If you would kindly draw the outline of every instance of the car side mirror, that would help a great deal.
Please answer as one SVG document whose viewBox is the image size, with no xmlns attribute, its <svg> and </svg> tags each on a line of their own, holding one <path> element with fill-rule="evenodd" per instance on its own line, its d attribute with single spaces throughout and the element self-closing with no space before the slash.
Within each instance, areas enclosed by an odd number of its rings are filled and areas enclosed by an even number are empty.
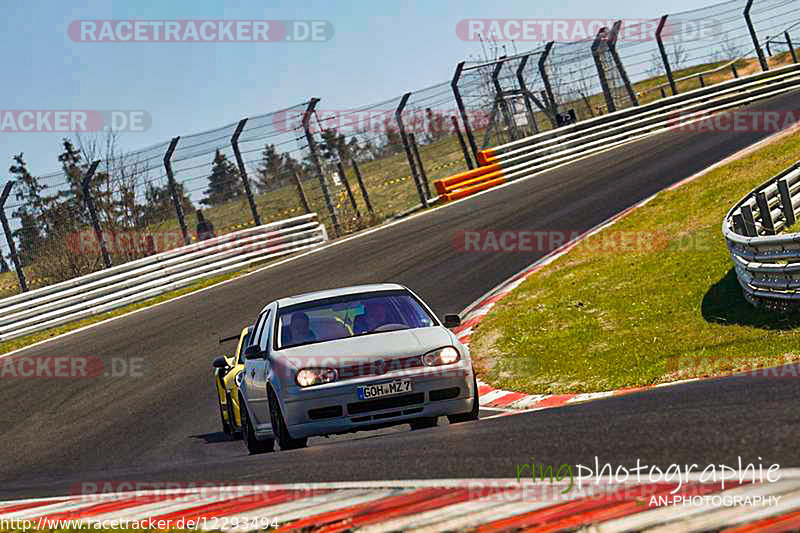
<svg viewBox="0 0 800 533">
<path fill-rule="evenodd" d="M 212 367 L 215 368 L 224 369 L 228 367 L 227 363 L 224 357 L 220 356 L 214 359 L 212 363 Z"/>
<path fill-rule="evenodd" d="M 259 345 L 255 344 L 247 347 L 244 352 L 244 357 L 246 360 L 250 360 L 263 358 L 263 354 L 261 350 Z"/>
<path fill-rule="evenodd" d="M 447 329 L 457 327 L 461 325 L 461 321 L 459 315 L 455 314 L 446 314 L 444 317 L 444 325 Z"/>
</svg>

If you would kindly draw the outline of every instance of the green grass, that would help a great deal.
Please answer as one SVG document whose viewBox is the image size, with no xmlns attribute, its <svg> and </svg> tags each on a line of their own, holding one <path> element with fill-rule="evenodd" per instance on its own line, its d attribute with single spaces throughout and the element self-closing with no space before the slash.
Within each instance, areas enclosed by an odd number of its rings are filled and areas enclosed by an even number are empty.
<svg viewBox="0 0 800 533">
<path fill-rule="evenodd" d="M 800 352 L 800 315 L 780 315 L 756 309 L 745 301 L 735 276 L 720 228 L 727 210 L 755 186 L 796 161 L 800 150 L 800 135 L 794 134 L 738 161 L 732 162 L 674 191 L 664 191 L 651 201 L 533 276 L 495 306 L 471 337 L 471 348 L 484 379 L 494 386 L 533 393 L 587 392 L 658 383 L 798 359 Z M 626 251 L 612 250 L 610 245 L 623 234 L 653 236 L 648 245 L 628 247 Z M 706 358 L 687 364 L 680 357 Z"/>
</svg>

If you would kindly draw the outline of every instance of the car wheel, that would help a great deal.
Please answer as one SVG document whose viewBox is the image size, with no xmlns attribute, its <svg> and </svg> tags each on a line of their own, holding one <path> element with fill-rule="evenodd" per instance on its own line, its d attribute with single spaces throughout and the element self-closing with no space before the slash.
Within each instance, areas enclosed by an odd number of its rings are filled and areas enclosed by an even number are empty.
<svg viewBox="0 0 800 533">
<path fill-rule="evenodd" d="M 274 439 L 269 439 L 261 441 L 256 438 L 254 430 L 245 406 L 242 399 L 240 398 L 241 413 L 242 421 L 242 438 L 248 450 L 251 455 L 258 454 L 266 452 L 270 452 L 274 450 Z"/>
<path fill-rule="evenodd" d="M 271 421 L 273 433 L 281 450 L 288 450 L 306 447 L 307 443 L 307 438 L 295 439 L 290 436 L 280 409 L 279 403 L 272 389 L 268 388 L 268 397 Z"/>
<path fill-rule="evenodd" d="M 438 423 L 438 417 L 423 417 L 412 420 L 410 423 L 411 431 L 416 430 L 428 428 L 436 427 Z"/>
<path fill-rule="evenodd" d="M 480 406 L 479 401 L 479 395 L 477 381 L 473 371 L 473 380 L 474 396 L 473 407 L 470 412 L 457 414 L 448 416 L 448 421 L 452 424 L 476 420 L 479 420 L 479 410 Z"/>
<path fill-rule="evenodd" d="M 233 410 L 233 404 L 231 400 L 230 395 L 226 392 L 226 408 L 229 422 L 230 432 L 230 436 L 235 440 L 241 438 L 242 434 L 241 428 L 237 429 L 235 425 L 235 418 Z"/>
</svg>

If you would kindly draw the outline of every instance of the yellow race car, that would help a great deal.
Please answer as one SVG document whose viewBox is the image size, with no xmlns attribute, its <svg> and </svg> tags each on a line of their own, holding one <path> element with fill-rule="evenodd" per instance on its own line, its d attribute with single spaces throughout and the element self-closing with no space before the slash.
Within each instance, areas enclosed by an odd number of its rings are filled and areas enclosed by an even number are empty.
<svg viewBox="0 0 800 533">
<path fill-rule="evenodd" d="M 233 355 L 226 355 L 215 358 L 213 362 L 215 389 L 218 401 L 223 431 L 226 435 L 236 438 L 241 437 L 241 419 L 238 389 L 241 383 L 244 366 L 243 350 L 249 343 L 251 327 L 249 326 L 243 329 L 240 334 L 220 339 L 219 344 L 239 339 Z"/>
</svg>

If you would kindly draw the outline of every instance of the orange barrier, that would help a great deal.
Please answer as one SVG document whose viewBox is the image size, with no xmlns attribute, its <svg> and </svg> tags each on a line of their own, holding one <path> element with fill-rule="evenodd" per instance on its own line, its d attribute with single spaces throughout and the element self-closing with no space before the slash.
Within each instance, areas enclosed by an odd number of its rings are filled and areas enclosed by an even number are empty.
<svg viewBox="0 0 800 533">
<path fill-rule="evenodd" d="M 495 153 L 494 149 L 490 148 L 488 149 L 482 150 L 478 152 L 477 159 L 480 165 L 488 165 L 492 159 L 495 159 Z"/>
<path fill-rule="evenodd" d="M 434 185 L 441 198 L 446 201 L 462 198 L 505 182 L 506 180 L 503 176 L 502 170 L 499 164 L 482 166 L 472 170 L 459 173 L 452 176 L 434 181 Z"/>
<path fill-rule="evenodd" d="M 451 190 L 458 187 L 458 184 L 500 169 L 500 165 L 489 165 L 487 166 L 481 166 L 475 169 L 459 173 L 449 177 L 439 179 L 434 181 L 435 188 L 438 194 L 445 194 Z"/>
</svg>

